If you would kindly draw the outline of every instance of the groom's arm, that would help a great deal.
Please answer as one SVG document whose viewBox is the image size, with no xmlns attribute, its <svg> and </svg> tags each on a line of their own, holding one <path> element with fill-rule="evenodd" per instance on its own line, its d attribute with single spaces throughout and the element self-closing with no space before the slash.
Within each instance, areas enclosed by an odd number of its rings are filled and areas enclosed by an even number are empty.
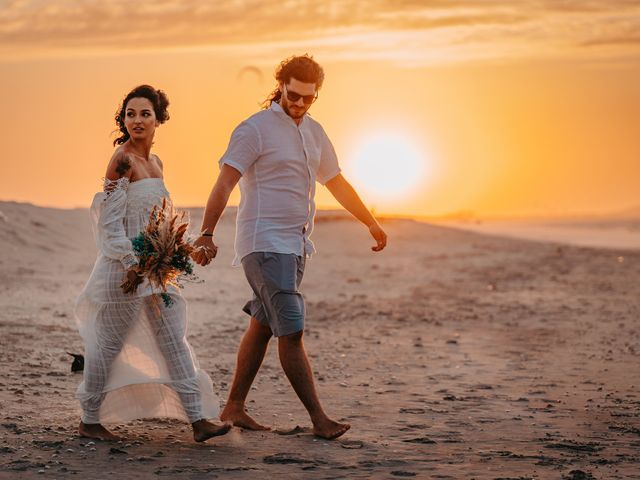
<svg viewBox="0 0 640 480">
<path fill-rule="evenodd" d="M 241 173 L 236 169 L 227 164 L 223 164 L 217 180 L 209 196 L 204 214 L 202 225 L 200 231 L 202 233 L 213 234 L 216 226 L 227 204 L 231 193 L 241 177 Z M 207 265 L 217 252 L 217 247 L 213 241 L 213 236 L 201 236 L 194 243 L 195 247 L 203 247 L 193 254 L 194 261 L 202 266 Z"/>
<path fill-rule="evenodd" d="M 205 210 L 201 229 L 201 233 L 213 233 L 218 222 L 227 204 L 230 195 L 241 177 L 241 173 L 236 169 L 227 164 L 223 164 L 217 180 L 210 194 Z"/>
<path fill-rule="evenodd" d="M 369 210 L 365 206 L 355 190 L 347 180 L 340 173 L 324 184 L 331 193 L 342 206 L 361 222 L 368 227 L 371 234 L 376 241 L 377 245 L 371 248 L 374 251 L 380 251 L 385 248 L 387 241 L 387 236 Z"/>
</svg>

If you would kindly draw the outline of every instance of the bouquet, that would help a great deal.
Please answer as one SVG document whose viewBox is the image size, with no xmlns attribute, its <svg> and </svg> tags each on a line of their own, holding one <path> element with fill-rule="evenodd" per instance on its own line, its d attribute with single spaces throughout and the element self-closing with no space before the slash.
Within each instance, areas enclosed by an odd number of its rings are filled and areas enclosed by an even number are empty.
<svg viewBox="0 0 640 480">
<path fill-rule="evenodd" d="M 197 249 L 185 236 L 189 223 L 186 212 L 178 213 L 164 198 L 161 206 L 155 205 L 151 213 L 147 227 L 132 241 L 133 250 L 139 262 L 136 268 L 138 274 L 133 278 L 128 276 L 121 286 L 125 293 L 134 293 L 142 282 L 147 279 L 151 286 L 162 290 L 161 296 L 166 306 L 170 306 L 173 302 L 167 291 L 167 286 L 171 285 L 181 288 L 180 280 L 184 278 L 189 279 L 194 279 L 192 262 L 189 256 Z"/>
</svg>

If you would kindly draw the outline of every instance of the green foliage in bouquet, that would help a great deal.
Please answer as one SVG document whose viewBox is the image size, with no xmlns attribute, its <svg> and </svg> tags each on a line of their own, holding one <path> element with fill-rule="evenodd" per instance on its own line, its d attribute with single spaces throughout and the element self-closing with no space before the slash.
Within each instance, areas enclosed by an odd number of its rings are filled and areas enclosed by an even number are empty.
<svg viewBox="0 0 640 480">
<path fill-rule="evenodd" d="M 122 284 L 123 292 L 132 294 L 145 277 L 152 286 L 163 290 L 161 297 L 167 307 L 173 303 L 167 291 L 167 286 L 171 285 L 182 288 L 179 278 L 193 276 L 193 264 L 190 257 L 196 248 L 184 237 L 188 227 L 185 211 L 178 214 L 164 198 L 162 205 L 154 207 L 150 215 L 149 222 L 145 230 L 132 240 L 133 251 L 139 261 L 138 270 L 138 280 L 134 282 L 127 280 Z"/>
</svg>

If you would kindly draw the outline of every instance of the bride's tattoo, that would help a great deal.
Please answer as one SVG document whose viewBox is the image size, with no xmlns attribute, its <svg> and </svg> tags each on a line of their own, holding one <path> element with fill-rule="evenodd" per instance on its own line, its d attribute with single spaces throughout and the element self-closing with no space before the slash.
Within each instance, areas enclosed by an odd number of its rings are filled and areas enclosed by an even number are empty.
<svg viewBox="0 0 640 480">
<path fill-rule="evenodd" d="M 131 164 L 129 158 L 126 156 L 124 156 L 118 160 L 117 164 L 116 171 L 120 176 L 124 176 L 129 169 L 131 168 Z"/>
</svg>

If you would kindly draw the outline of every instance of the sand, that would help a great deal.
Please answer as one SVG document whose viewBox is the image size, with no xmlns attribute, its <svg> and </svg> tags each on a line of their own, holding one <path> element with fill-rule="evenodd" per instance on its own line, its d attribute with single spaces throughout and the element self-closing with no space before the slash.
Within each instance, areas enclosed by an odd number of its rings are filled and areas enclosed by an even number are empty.
<svg viewBox="0 0 640 480">
<path fill-rule="evenodd" d="M 366 230 L 354 222 L 329 217 L 318 223 L 314 238 L 319 254 L 309 261 L 303 286 L 308 309 L 306 343 L 325 407 L 335 417 L 352 423 L 352 430 L 338 441 L 319 440 L 309 432 L 310 421 L 282 373 L 273 343 L 249 398 L 249 412 L 278 431 L 257 433 L 238 429 L 204 444 L 194 444 L 187 424 L 169 420 L 144 420 L 118 426 L 113 430 L 127 439 L 120 443 L 91 442 L 76 435 L 79 411 L 73 396 L 81 374 L 70 373 L 71 359 L 65 352 L 82 352 L 72 313 L 73 302 L 91 270 L 95 253 L 87 211 L 47 209 L 3 201 L 0 218 L 0 478 L 190 478 L 262 478 L 611 479 L 640 479 L 640 251 L 590 248 L 491 236 L 406 220 L 389 220 L 383 224 L 390 237 L 388 250 L 374 255 Z M 190 307 L 189 340 L 222 397 L 226 397 L 234 367 L 236 349 L 248 319 L 239 309 L 250 294 L 241 270 L 232 268 L 233 214 L 226 215 L 217 234 L 221 252 L 213 265 L 197 270 L 204 283 L 189 285 L 184 292 Z M 194 225 L 199 225 L 201 211 L 194 211 Z"/>
<path fill-rule="evenodd" d="M 496 220 L 438 221 L 436 224 L 486 234 L 546 242 L 553 242 L 572 245 L 612 249 L 640 249 L 640 218 L 562 218 L 558 219 L 530 219 Z"/>
</svg>

